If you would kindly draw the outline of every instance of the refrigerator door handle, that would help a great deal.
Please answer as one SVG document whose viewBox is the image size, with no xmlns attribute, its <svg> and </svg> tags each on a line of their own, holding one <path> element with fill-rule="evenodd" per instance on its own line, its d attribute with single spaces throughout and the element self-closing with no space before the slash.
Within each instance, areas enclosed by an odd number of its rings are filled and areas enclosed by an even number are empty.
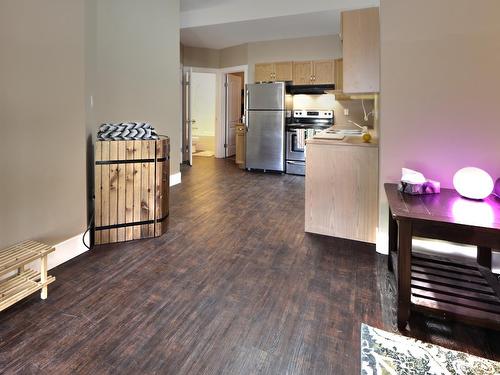
<svg viewBox="0 0 500 375">
<path fill-rule="evenodd" d="M 248 131 L 248 122 L 249 122 L 248 118 L 248 114 L 249 96 L 249 91 L 248 88 L 245 92 L 245 128 L 247 133 Z"/>
</svg>

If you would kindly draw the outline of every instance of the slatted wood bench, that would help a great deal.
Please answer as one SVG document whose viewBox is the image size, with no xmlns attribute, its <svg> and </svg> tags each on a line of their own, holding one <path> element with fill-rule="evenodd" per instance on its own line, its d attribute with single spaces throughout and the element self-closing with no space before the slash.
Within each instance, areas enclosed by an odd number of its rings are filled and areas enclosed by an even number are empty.
<svg viewBox="0 0 500 375">
<path fill-rule="evenodd" d="M 55 281 L 55 277 L 47 275 L 47 255 L 55 250 L 54 248 L 34 241 L 26 241 L 21 243 L 11 246 L 0 251 L 0 278 L 17 270 L 16 274 L 0 279 L 0 311 L 4 310 L 15 303 L 41 289 L 41 299 L 46 299 L 48 291 L 47 285 Z M 40 258 L 40 272 L 24 267 L 28 264 Z"/>
</svg>

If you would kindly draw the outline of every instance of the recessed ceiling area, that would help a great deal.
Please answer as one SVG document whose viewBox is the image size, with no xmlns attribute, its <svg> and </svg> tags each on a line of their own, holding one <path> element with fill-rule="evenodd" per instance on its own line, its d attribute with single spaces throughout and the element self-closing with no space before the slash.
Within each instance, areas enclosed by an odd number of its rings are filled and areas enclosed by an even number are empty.
<svg viewBox="0 0 500 375">
<path fill-rule="evenodd" d="M 181 0 L 181 43 L 187 46 L 220 49 L 245 43 L 263 41 L 337 34 L 340 30 L 340 12 L 344 10 L 375 6 L 379 6 L 379 0 L 311 0 L 307 2 L 295 0 L 255 0 L 251 1 L 233 0 Z"/>
</svg>

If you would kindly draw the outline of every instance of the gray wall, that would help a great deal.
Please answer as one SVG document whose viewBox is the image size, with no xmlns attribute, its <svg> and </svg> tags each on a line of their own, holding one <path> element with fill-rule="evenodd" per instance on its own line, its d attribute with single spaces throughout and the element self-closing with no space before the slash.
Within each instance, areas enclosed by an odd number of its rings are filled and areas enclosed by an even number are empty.
<svg viewBox="0 0 500 375">
<path fill-rule="evenodd" d="M 82 232 L 85 228 L 85 120 L 84 95 L 84 1 L 48 0 L 42 2 L 35 0 L 2 0 L 0 10 L 0 120 L 1 126 L 0 149 L 0 248 L 28 238 L 41 240 L 53 244 Z"/>
</svg>

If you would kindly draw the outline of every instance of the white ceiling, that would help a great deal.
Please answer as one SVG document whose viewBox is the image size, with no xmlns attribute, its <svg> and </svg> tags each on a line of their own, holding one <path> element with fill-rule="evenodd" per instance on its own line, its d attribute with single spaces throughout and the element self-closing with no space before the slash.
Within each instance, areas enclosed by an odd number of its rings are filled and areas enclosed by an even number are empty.
<svg viewBox="0 0 500 375">
<path fill-rule="evenodd" d="M 353 9 L 380 5 L 378 0 L 229 0 L 181 0 L 181 43 L 188 46 L 219 49 L 244 43 L 282 39 L 337 34 L 340 30 L 340 11 L 348 9 Z"/>
</svg>

